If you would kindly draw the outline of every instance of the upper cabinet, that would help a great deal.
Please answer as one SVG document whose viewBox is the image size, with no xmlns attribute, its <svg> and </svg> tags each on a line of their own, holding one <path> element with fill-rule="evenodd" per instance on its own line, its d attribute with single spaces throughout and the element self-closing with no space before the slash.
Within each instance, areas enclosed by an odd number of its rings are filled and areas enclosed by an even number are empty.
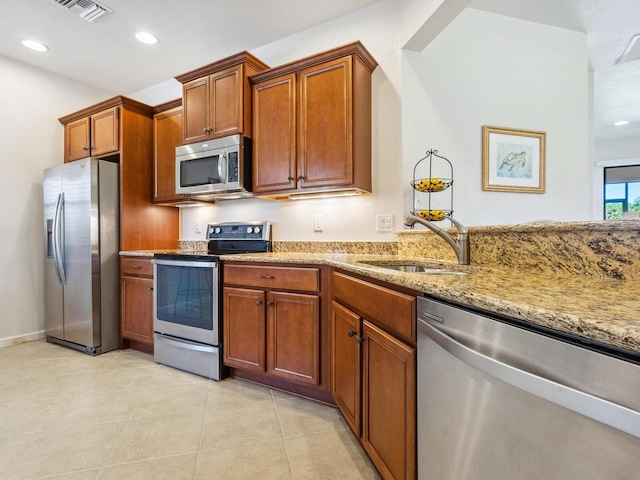
<svg viewBox="0 0 640 480">
<path fill-rule="evenodd" d="M 248 77 L 267 69 L 268 66 L 247 52 L 242 52 L 184 74 L 174 77 L 183 84 L 183 132 L 182 143 L 188 144 L 228 135 L 241 134 L 251 137 L 251 90 Z"/>
<path fill-rule="evenodd" d="M 65 124 L 64 149 L 64 162 L 69 162 L 90 156 L 97 158 L 117 154 L 119 149 L 119 107 L 115 106 L 77 119 Z"/>
<path fill-rule="evenodd" d="M 88 156 L 103 158 L 119 163 L 120 177 L 120 250 L 135 250 L 176 248 L 179 230 L 179 213 L 177 209 L 153 204 L 153 126 L 153 109 L 149 106 L 121 95 L 58 119 L 64 125 L 65 137 L 65 162 Z M 88 133 L 91 142 L 84 144 L 88 150 L 78 146 Z M 75 157 L 69 153 L 79 154 L 83 151 L 81 157 Z"/>
<path fill-rule="evenodd" d="M 253 194 L 276 198 L 295 193 L 341 189 L 354 189 L 371 192 L 371 74 L 378 64 L 359 41 L 254 75 L 251 79 L 253 87 Z"/>
<path fill-rule="evenodd" d="M 155 203 L 172 204 L 185 201 L 185 196 L 176 193 L 176 179 L 175 175 L 176 155 L 176 147 L 182 144 L 182 128 L 183 118 L 181 100 L 177 100 L 154 107 L 153 127 L 154 155 L 154 184 L 153 199 Z"/>
</svg>

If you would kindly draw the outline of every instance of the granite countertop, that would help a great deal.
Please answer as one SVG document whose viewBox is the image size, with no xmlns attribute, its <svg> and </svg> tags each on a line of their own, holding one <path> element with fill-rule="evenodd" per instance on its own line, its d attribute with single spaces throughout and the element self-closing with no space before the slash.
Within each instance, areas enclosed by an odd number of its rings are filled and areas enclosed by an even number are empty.
<svg viewBox="0 0 640 480">
<path fill-rule="evenodd" d="M 636 282 L 606 278 L 592 278 L 560 273 L 541 273 L 511 269 L 485 268 L 481 266 L 463 266 L 448 262 L 396 255 L 370 255 L 348 254 L 294 253 L 279 252 L 254 254 L 224 255 L 219 257 L 224 261 L 315 264 L 328 265 L 396 285 L 405 287 L 436 297 L 582 337 L 636 353 L 640 353 L 640 297 L 634 293 Z M 467 273 L 463 275 L 430 275 L 401 272 L 360 263 L 369 261 L 400 263 L 404 262 L 444 268 Z"/>
</svg>

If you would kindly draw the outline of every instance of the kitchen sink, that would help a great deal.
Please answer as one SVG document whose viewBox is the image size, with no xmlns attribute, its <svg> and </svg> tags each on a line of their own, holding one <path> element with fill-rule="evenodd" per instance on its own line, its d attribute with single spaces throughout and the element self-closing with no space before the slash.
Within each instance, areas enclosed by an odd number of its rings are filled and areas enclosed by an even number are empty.
<svg viewBox="0 0 640 480">
<path fill-rule="evenodd" d="M 464 272 L 446 269 L 442 267 L 438 267 L 419 265 L 414 264 L 375 262 L 364 262 L 358 262 L 359 264 L 393 270 L 401 272 L 414 273 L 433 275 L 456 275 L 467 274 Z"/>
</svg>

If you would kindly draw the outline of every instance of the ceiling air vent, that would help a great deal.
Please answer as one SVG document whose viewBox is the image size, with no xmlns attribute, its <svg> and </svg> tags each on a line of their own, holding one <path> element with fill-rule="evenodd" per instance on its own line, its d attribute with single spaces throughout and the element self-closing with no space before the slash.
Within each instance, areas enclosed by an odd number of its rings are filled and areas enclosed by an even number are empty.
<svg viewBox="0 0 640 480">
<path fill-rule="evenodd" d="M 66 8 L 77 15 L 81 18 L 92 23 L 96 21 L 105 14 L 112 12 L 110 8 L 90 0 L 51 0 L 55 3 Z"/>
</svg>

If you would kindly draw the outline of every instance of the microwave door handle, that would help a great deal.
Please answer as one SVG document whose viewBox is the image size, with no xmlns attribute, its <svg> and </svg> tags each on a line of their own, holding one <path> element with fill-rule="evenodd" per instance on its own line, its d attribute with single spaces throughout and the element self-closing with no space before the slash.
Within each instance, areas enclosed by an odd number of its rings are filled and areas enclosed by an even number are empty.
<svg viewBox="0 0 640 480">
<path fill-rule="evenodd" d="M 227 161 L 227 154 L 225 150 L 219 154 L 218 167 L 218 175 L 221 184 L 227 183 L 227 174 L 228 168 Z"/>
</svg>

